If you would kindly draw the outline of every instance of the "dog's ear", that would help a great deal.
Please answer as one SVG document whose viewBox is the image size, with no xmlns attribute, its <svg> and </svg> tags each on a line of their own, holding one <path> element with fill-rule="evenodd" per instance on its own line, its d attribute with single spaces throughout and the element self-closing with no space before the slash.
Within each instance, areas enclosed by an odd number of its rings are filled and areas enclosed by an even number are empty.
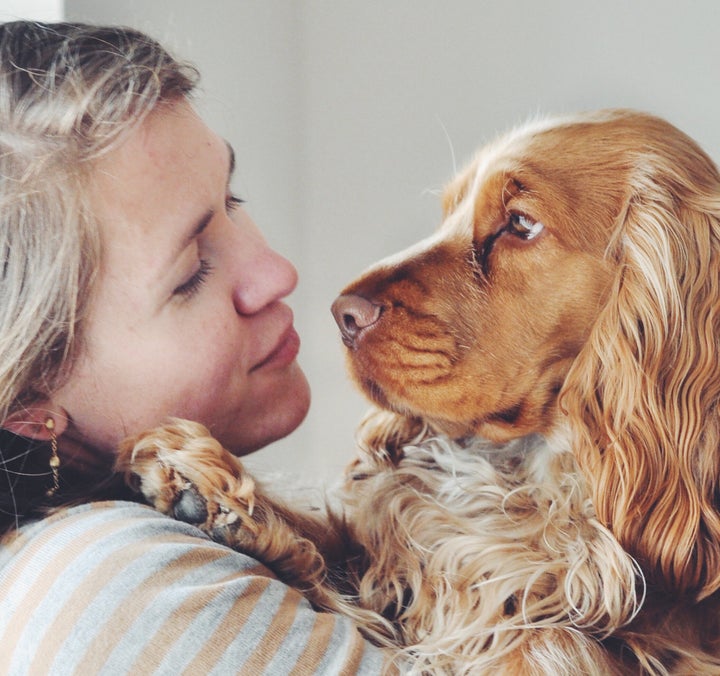
<svg viewBox="0 0 720 676">
<path fill-rule="evenodd" d="M 644 163 L 631 190 L 608 254 L 617 263 L 617 273 L 607 302 L 567 379 L 561 401 L 573 427 L 576 456 L 591 485 L 598 515 L 630 553 L 638 559 L 651 580 L 669 591 L 705 597 L 720 588 L 720 485 L 720 185 L 713 164 L 699 152 L 695 157 L 684 157 L 682 168 L 663 157 Z"/>
</svg>

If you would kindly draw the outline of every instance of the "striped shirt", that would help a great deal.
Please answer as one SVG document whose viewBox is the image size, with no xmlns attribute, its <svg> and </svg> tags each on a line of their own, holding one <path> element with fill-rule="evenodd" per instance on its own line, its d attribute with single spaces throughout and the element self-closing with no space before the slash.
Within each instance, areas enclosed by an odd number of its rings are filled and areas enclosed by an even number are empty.
<svg viewBox="0 0 720 676">
<path fill-rule="evenodd" d="M 171 519 L 146 506 L 120 501 L 95 503 L 64 509 L 49 517 L 22 527 L 16 537 L 0 547 L 0 675 L 78 674 L 194 674 L 380 674 L 383 670 L 383 652 L 363 640 L 349 619 L 315 611 L 299 593 L 275 579 L 272 573 L 252 558 L 211 541 L 199 529 Z"/>
</svg>

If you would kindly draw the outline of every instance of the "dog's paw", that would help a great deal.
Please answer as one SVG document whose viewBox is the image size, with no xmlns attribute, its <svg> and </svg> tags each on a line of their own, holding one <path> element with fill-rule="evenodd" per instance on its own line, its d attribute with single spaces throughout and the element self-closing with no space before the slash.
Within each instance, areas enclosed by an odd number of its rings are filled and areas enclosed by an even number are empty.
<svg viewBox="0 0 720 676">
<path fill-rule="evenodd" d="M 169 423 L 127 440 L 120 446 L 116 469 L 124 474 L 126 483 L 137 492 L 141 493 L 147 502 L 160 511 L 177 519 L 197 526 L 216 539 L 223 541 L 244 527 L 254 534 L 256 525 L 252 518 L 255 505 L 255 483 L 245 471 L 240 461 L 223 448 L 202 425 L 182 420 L 174 420 Z"/>
</svg>

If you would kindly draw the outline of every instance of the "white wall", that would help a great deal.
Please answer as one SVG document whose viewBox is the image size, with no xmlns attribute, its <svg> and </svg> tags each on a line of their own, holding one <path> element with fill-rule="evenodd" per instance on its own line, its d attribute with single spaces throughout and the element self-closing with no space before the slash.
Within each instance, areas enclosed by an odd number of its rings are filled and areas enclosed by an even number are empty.
<svg viewBox="0 0 720 676">
<path fill-rule="evenodd" d="M 10 21 L 18 19 L 27 19 L 41 21 L 51 21 L 63 19 L 63 0 L 0 0 L 0 21 Z"/>
<path fill-rule="evenodd" d="M 693 135 L 720 160 L 720 55 L 716 0 L 653 0 L 555 1 L 435 0 L 151 0 L 66 0 L 67 18 L 131 24 L 150 32 L 199 65 L 204 75 L 207 121 L 236 145 L 240 168 L 239 190 L 249 199 L 249 209 L 276 247 L 297 262 L 302 281 L 293 301 L 304 343 L 301 356 L 315 393 L 311 416 L 295 435 L 257 455 L 256 462 L 313 476 L 340 471 L 351 453 L 353 429 L 366 405 L 345 378 L 338 336 L 327 309 L 338 290 L 370 262 L 427 234 L 440 219 L 436 192 L 454 171 L 448 135 L 460 164 L 486 139 L 533 114 L 613 106 L 637 107 L 665 116 Z"/>
</svg>

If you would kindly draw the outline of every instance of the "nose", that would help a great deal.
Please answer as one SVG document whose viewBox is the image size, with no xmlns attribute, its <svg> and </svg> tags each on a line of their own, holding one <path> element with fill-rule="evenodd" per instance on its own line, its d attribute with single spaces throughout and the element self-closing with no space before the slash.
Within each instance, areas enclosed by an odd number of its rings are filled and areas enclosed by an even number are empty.
<svg viewBox="0 0 720 676">
<path fill-rule="evenodd" d="M 252 315 L 258 312 L 289 295 L 296 287 L 298 279 L 297 271 L 292 263 L 269 247 L 265 241 L 259 237 L 254 241 L 247 237 L 242 241 L 244 248 L 242 255 L 237 255 L 234 249 L 228 248 L 233 274 L 233 298 L 236 311 L 243 315 Z"/>
<path fill-rule="evenodd" d="M 243 209 L 237 209 L 231 218 L 226 219 L 226 228 L 223 232 L 223 246 L 218 248 L 218 256 L 223 260 L 223 269 L 228 271 L 235 309 L 240 315 L 252 315 L 258 312 L 289 295 L 296 287 L 298 280 L 297 271 L 292 263 L 271 248 L 254 222 Z"/>
<path fill-rule="evenodd" d="M 343 342 L 349 347 L 353 347 L 357 338 L 363 330 L 375 324 L 380 316 L 382 308 L 359 295 L 350 294 L 339 296 L 332 305 L 332 312 L 341 332 Z"/>
<path fill-rule="evenodd" d="M 246 266 L 237 276 L 234 292 L 234 300 L 236 311 L 244 315 L 252 315 L 289 295 L 296 287 L 298 278 L 296 269 L 289 261 L 266 246 L 262 251 L 255 253 L 251 261 L 244 260 Z"/>
</svg>

